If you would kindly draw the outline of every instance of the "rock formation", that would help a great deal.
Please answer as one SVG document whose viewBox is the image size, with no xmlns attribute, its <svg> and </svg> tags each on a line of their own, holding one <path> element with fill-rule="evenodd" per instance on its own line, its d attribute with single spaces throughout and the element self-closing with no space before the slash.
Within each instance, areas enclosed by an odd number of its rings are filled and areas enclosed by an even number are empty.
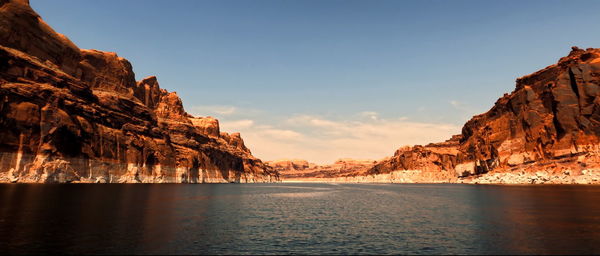
<svg viewBox="0 0 600 256">
<path fill-rule="evenodd" d="M 91 50 L 81 50 L 66 37 L 55 32 L 31 8 L 27 0 L 0 0 L 0 182 L 178 182 L 266 182 L 278 180 L 278 173 L 251 155 L 238 133 L 230 134 L 220 132 L 217 120 L 211 117 L 197 118 L 187 114 L 178 95 L 160 88 L 156 77 L 149 77 L 137 82 L 130 62 L 114 53 Z"/>
<path fill-rule="evenodd" d="M 301 159 L 281 159 L 279 160 L 271 161 L 267 161 L 266 163 L 276 170 L 285 171 L 302 171 L 311 168 L 315 168 L 317 165 Z"/>
<path fill-rule="evenodd" d="M 423 181 L 434 182 L 452 182 L 521 183 L 552 182 L 559 179 L 563 183 L 597 183 L 597 178 L 583 179 L 578 176 L 591 173 L 600 167 L 600 49 L 591 49 L 583 50 L 574 46 L 569 55 L 560 59 L 557 63 L 537 72 L 517 79 L 515 90 L 499 99 L 488 112 L 475 116 L 464 125 L 462 133 L 445 142 L 399 149 L 393 157 L 376 165 L 368 171 L 367 175 L 414 172 L 416 178 L 426 177 Z"/>
<path fill-rule="evenodd" d="M 339 177 L 362 175 L 367 170 L 375 165 L 378 161 L 373 160 L 339 159 L 332 164 L 324 165 L 318 165 L 305 160 L 295 159 L 284 159 L 280 160 L 265 162 L 275 170 L 279 172 L 283 180 L 296 180 L 300 181 L 304 180 L 323 179 Z"/>
</svg>

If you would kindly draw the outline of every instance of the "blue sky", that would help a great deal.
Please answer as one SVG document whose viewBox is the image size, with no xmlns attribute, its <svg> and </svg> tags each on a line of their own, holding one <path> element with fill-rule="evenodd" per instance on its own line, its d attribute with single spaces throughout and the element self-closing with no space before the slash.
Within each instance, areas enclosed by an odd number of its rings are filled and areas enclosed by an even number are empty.
<svg viewBox="0 0 600 256">
<path fill-rule="evenodd" d="M 569 52 L 571 46 L 600 47 L 600 1 L 338 1 L 334 0 L 316 1 L 241 1 L 63 0 L 31 0 L 31 5 L 57 32 L 65 34 L 81 48 L 114 51 L 132 62 L 137 79 L 156 74 L 162 87 L 179 93 L 190 114 L 217 116 L 226 132 L 240 131 L 254 154 L 265 160 L 284 158 L 302 158 L 323 164 L 344 157 L 378 159 L 390 155 L 400 146 L 440 141 L 460 131 L 461 125 L 473 115 L 487 111 L 502 94 L 513 90 L 515 79 L 552 64 Z"/>
</svg>

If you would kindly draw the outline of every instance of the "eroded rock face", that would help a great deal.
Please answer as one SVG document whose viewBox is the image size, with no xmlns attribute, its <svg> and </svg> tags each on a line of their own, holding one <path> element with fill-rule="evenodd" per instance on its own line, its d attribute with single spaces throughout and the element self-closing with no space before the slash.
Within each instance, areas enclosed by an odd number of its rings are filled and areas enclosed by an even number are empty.
<svg viewBox="0 0 600 256">
<path fill-rule="evenodd" d="M 499 99 L 491 110 L 470 120 L 463 126 L 460 162 L 475 164 L 470 173 L 476 174 L 488 172 L 497 169 L 507 169 L 532 163 L 546 163 L 550 161 L 575 162 L 579 156 L 598 151 L 600 128 L 600 97 L 600 50 L 596 49 L 583 50 L 574 47 L 569 56 L 560 59 L 558 63 L 535 73 L 518 79 L 515 91 Z M 586 163 L 596 165 L 596 161 Z"/>
<path fill-rule="evenodd" d="M 0 0 L 0 182 L 252 182 L 269 182 L 278 180 L 278 173 L 251 155 L 238 133 L 224 136 L 219 135 L 217 122 L 216 131 L 195 125 L 195 118 L 185 112 L 181 100 L 176 93 L 161 89 L 156 77 L 149 77 L 137 82 L 130 63 L 116 54 L 94 50 L 80 50 L 65 37 L 55 32 L 41 20 L 25 0 Z"/>
<path fill-rule="evenodd" d="M 47 60 L 56 65 L 63 71 L 72 75 L 76 76 L 81 58 L 81 53 L 78 47 L 62 34 L 57 33 L 40 18 L 31 8 L 28 0 L 2 0 L 0 3 L 0 40 L 3 46 L 18 49 L 32 56 L 44 61 Z"/>
<path fill-rule="evenodd" d="M 600 126 L 600 49 L 591 49 L 584 50 L 574 47 L 569 55 L 560 59 L 558 63 L 530 75 L 517 79 L 515 90 L 499 99 L 488 112 L 474 117 L 464 125 L 461 135 L 457 135 L 447 142 L 401 149 L 388 161 L 382 162 L 370 170 L 368 174 L 379 174 L 402 170 L 438 171 L 444 176 L 448 173 L 454 173 L 456 177 L 464 177 L 489 173 L 508 173 L 512 172 L 533 173 L 546 170 L 551 177 L 564 171 L 575 172 L 586 169 L 600 168 L 600 163 L 598 159 Z"/>
<path fill-rule="evenodd" d="M 227 142 L 227 144 L 231 145 L 236 149 L 245 152 L 250 153 L 250 151 L 245 145 L 240 133 L 235 133 L 229 134 L 225 132 L 220 132 L 220 137 Z"/>
<path fill-rule="evenodd" d="M 385 174 L 400 170 L 413 171 L 410 175 L 427 176 L 427 179 L 433 182 L 452 182 L 456 180 L 457 176 L 454 171 L 457 161 L 458 147 L 461 136 L 457 135 L 446 141 L 441 143 L 432 143 L 425 146 L 416 145 L 411 147 L 407 146 L 399 149 L 395 152 L 394 156 L 387 160 L 378 163 L 366 172 L 367 175 L 378 175 Z M 419 179 L 423 177 L 414 177 L 414 179 Z"/>
<path fill-rule="evenodd" d="M 218 120 L 214 118 L 209 116 L 210 117 L 204 117 L 190 118 L 190 119 L 195 127 L 203 134 L 207 135 L 208 136 L 217 138 L 221 136 L 220 128 Z"/>
</svg>

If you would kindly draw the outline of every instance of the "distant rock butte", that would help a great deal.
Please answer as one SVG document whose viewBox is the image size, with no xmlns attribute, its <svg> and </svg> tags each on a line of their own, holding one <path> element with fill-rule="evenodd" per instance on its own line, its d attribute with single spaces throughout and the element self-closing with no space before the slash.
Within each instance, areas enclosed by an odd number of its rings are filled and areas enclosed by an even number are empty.
<svg viewBox="0 0 600 256">
<path fill-rule="evenodd" d="M 171 182 L 176 183 L 225 182 L 270 182 L 279 180 L 278 173 L 251 154 L 238 133 L 230 134 L 220 132 L 218 121 L 211 117 L 193 117 L 184 110 L 181 100 L 176 93 L 161 89 L 155 76 L 136 81 L 130 62 L 114 53 L 92 50 L 81 50 L 66 37 L 55 32 L 31 8 L 27 0 L 0 0 L 0 182 L 143 182 L 154 183 Z"/>
<path fill-rule="evenodd" d="M 299 180 L 327 178 L 331 178 L 351 175 L 355 175 L 359 173 L 363 173 L 367 170 L 375 165 L 378 162 L 374 160 L 359 160 L 347 158 L 345 159 L 339 159 L 332 164 L 324 165 L 320 165 L 308 162 L 309 161 L 298 159 L 284 159 L 265 162 L 275 170 L 279 172 L 283 180 Z"/>
</svg>

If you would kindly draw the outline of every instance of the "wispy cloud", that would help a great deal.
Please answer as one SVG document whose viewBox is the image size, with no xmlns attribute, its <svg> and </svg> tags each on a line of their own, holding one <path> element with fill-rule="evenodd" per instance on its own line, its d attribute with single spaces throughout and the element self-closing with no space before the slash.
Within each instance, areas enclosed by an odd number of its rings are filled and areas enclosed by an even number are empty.
<svg viewBox="0 0 600 256">
<path fill-rule="evenodd" d="M 303 139 L 304 135 L 300 133 L 292 130 L 278 129 L 266 129 L 262 131 L 262 134 L 266 135 L 272 138 L 283 140 L 294 140 Z"/>
<path fill-rule="evenodd" d="M 472 115 L 475 113 L 473 108 L 469 105 L 463 102 L 456 100 L 455 100 L 448 101 L 452 107 L 466 115 Z"/>
<path fill-rule="evenodd" d="M 269 124 L 263 124 L 256 120 L 249 120 L 245 119 L 222 122 L 222 130 L 230 132 L 241 132 L 246 144 L 256 156 L 265 160 L 273 160 L 281 158 L 300 158 L 319 163 L 329 163 L 339 158 L 380 159 L 384 157 L 392 155 L 395 150 L 401 146 L 443 141 L 452 135 L 460 132 L 460 127 L 452 124 L 436 123 L 413 122 L 405 118 L 387 119 L 381 118 L 379 114 L 373 111 L 364 111 L 356 114 L 353 119 L 343 121 L 330 119 L 315 115 L 297 115 L 281 118 Z"/>
<path fill-rule="evenodd" d="M 449 103 L 455 108 L 460 110 L 464 110 L 466 107 L 467 106 L 463 103 L 459 101 L 455 100 L 451 100 Z"/>
<path fill-rule="evenodd" d="M 227 115 L 231 115 L 237 112 L 237 108 L 233 106 L 215 105 L 208 105 L 206 106 L 193 106 L 191 109 L 192 114 L 200 116 L 204 116 L 219 115 L 223 116 Z"/>
<path fill-rule="evenodd" d="M 242 119 L 244 120 L 227 121 L 225 122 L 220 122 L 221 129 L 222 128 L 224 128 L 228 130 L 237 130 L 249 128 L 253 126 L 255 121 L 247 119 Z"/>
<path fill-rule="evenodd" d="M 364 112 L 360 112 L 359 115 L 360 116 L 368 118 L 372 120 L 378 120 L 379 116 L 377 112 L 371 111 L 362 111 Z"/>
</svg>

